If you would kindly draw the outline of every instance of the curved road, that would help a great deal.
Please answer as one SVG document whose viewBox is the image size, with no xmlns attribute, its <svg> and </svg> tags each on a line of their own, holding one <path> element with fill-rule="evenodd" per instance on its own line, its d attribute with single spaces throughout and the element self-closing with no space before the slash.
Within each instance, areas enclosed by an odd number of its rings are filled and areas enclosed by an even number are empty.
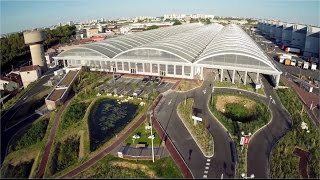
<svg viewBox="0 0 320 180">
<path fill-rule="evenodd" d="M 222 174 L 224 178 L 233 178 L 235 175 L 236 152 L 232 145 L 233 142 L 231 138 L 220 124 L 210 113 L 207 105 L 211 95 L 212 87 L 209 85 L 214 83 L 206 80 L 205 79 L 202 86 L 196 89 L 184 93 L 174 92 L 164 96 L 164 100 L 159 107 L 157 107 L 155 111 L 158 119 L 164 129 L 172 140 L 192 172 L 194 178 L 201 178 L 205 177 L 210 178 L 221 178 Z M 189 133 L 180 119 L 177 113 L 177 108 L 178 104 L 184 101 L 186 97 L 190 98 L 191 97 L 195 99 L 194 107 L 202 110 L 202 117 L 208 126 L 208 130 L 214 136 L 214 156 L 210 158 L 205 157 Z"/>
</svg>

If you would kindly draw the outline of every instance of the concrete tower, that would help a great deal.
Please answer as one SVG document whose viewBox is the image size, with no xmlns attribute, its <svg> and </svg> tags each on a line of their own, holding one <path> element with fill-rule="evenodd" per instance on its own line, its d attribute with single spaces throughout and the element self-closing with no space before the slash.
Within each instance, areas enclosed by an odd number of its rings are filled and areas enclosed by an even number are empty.
<svg viewBox="0 0 320 180">
<path fill-rule="evenodd" d="M 45 71 L 47 68 L 47 66 L 44 51 L 43 44 L 42 44 L 45 39 L 45 35 L 43 31 L 33 31 L 29 32 L 23 32 L 25 44 L 29 45 L 32 59 L 32 64 L 34 65 L 38 65 L 41 67 L 42 71 Z"/>
</svg>

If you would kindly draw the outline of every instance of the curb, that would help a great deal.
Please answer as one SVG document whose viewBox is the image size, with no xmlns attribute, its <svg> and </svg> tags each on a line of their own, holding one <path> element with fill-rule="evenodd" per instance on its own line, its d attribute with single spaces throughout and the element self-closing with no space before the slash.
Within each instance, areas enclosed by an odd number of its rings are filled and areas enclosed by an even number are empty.
<svg viewBox="0 0 320 180">
<path fill-rule="evenodd" d="M 244 91 L 258 95 L 263 97 L 267 97 L 264 95 L 262 95 L 258 93 L 246 90 L 238 88 L 228 87 L 218 87 L 214 86 L 214 88 L 223 89 L 232 89 L 237 90 Z"/>
</svg>

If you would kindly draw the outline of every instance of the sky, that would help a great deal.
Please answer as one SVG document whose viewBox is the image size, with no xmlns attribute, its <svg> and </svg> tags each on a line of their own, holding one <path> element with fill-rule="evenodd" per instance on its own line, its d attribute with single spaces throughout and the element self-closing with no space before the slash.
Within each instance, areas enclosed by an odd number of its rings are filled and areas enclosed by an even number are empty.
<svg viewBox="0 0 320 180">
<path fill-rule="evenodd" d="M 110 19 L 125 17 L 146 16 L 162 16 L 165 14 L 193 14 L 197 13 L 202 14 L 211 14 L 217 16 L 233 16 L 248 17 L 266 19 L 275 19 L 287 22 L 292 22 L 320 26 L 320 0 L 21 0 L 0 0 L 1 6 L 1 34 L 19 31 L 29 29 L 54 25 L 71 21 L 77 22 L 103 18 Z"/>
</svg>

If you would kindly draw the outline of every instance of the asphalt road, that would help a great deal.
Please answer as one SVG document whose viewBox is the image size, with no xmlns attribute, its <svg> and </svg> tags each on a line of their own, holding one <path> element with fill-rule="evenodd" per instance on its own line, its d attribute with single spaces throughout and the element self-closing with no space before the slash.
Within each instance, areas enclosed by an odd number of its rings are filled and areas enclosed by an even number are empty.
<svg viewBox="0 0 320 180">
<path fill-rule="evenodd" d="M 35 95 L 42 90 L 43 86 L 43 84 L 47 82 L 53 74 L 54 73 L 50 73 L 42 78 L 28 91 L 19 99 L 15 105 L 14 105 L 4 113 L 1 113 L 1 167 L 5 156 L 8 143 L 14 134 L 20 130 L 23 127 L 29 123 L 34 122 L 32 121 L 36 120 L 35 116 L 26 120 L 21 120 L 19 124 L 9 130 L 6 130 L 11 127 L 7 127 L 8 122 L 9 122 L 17 111 L 19 111 L 19 108 L 25 104 L 28 101 Z M 26 116 L 26 117 L 34 113 L 34 111 L 29 114 L 24 115 Z"/>
<path fill-rule="evenodd" d="M 290 116 L 287 111 L 283 108 L 279 99 L 277 98 L 276 93 L 266 79 L 262 77 L 262 81 L 264 85 L 267 98 L 263 98 L 263 100 L 268 106 L 269 100 L 269 95 L 275 100 L 275 104 L 270 103 L 270 107 L 272 114 L 272 119 L 270 123 L 265 126 L 260 130 L 254 134 L 251 138 L 248 148 L 247 161 L 247 172 L 248 172 L 247 176 L 254 174 L 256 178 L 270 178 L 269 160 L 270 154 L 271 156 L 271 151 L 274 146 L 286 133 L 290 129 L 292 125 L 292 121 Z"/>
<path fill-rule="evenodd" d="M 210 113 L 207 105 L 211 95 L 212 87 L 210 87 L 210 81 L 205 80 L 202 87 L 184 93 L 174 92 L 169 94 L 164 97 L 164 101 L 156 111 L 156 115 L 159 121 L 171 139 L 190 169 L 195 179 L 196 178 L 203 178 L 205 174 L 209 178 L 221 178 L 222 174 L 224 178 L 233 178 L 235 175 L 235 164 L 236 158 L 235 149 L 229 145 L 233 143 L 231 138 L 219 123 Z M 178 104 L 184 101 L 186 97 L 191 97 L 195 99 L 194 107 L 198 108 L 202 110 L 203 119 L 209 126 L 208 130 L 213 135 L 214 141 L 214 155 L 211 159 L 204 156 L 199 148 L 180 119 L 177 113 L 177 108 Z M 208 170 L 208 174 L 204 172 Z"/>
</svg>

